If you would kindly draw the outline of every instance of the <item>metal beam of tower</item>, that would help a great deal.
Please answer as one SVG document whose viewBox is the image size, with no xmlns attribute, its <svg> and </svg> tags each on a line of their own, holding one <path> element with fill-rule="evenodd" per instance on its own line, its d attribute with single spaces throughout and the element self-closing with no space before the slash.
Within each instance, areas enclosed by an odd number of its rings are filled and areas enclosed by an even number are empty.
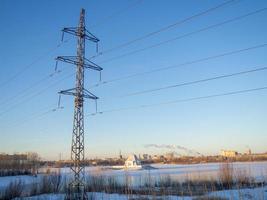
<svg viewBox="0 0 267 200">
<path fill-rule="evenodd" d="M 73 179 L 70 183 L 68 192 L 66 195 L 65 199 L 70 200 L 81 200 L 88 199 L 86 193 L 85 189 L 84 176 L 84 98 L 87 98 L 95 100 L 99 99 L 94 95 L 84 88 L 84 69 L 88 68 L 94 70 L 101 71 L 102 68 L 85 58 L 85 39 L 96 43 L 100 40 L 87 30 L 85 26 L 85 10 L 81 9 L 80 18 L 78 27 L 65 28 L 61 31 L 63 32 L 62 36 L 64 37 L 64 33 L 68 33 L 77 37 L 77 56 L 59 56 L 55 59 L 58 61 L 62 61 L 71 64 L 76 65 L 76 84 L 74 88 L 69 89 L 60 91 L 59 94 L 70 95 L 75 96 L 74 105 L 74 116 L 72 137 L 71 152 L 71 156 L 72 164 L 71 169 L 74 175 Z"/>
</svg>

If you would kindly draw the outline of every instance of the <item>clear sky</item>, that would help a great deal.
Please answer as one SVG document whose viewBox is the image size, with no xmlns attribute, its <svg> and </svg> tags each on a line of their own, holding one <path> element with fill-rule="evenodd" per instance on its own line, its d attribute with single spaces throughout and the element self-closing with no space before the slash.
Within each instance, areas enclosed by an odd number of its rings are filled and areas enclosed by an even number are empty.
<svg viewBox="0 0 267 200">
<path fill-rule="evenodd" d="M 59 55 L 76 55 L 76 39 L 70 35 L 65 35 L 66 42 L 57 47 L 61 39 L 60 30 L 64 27 L 73 27 L 77 25 L 80 9 L 86 8 L 86 27 L 100 39 L 99 48 L 100 52 L 130 41 L 197 14 L 224 2 L 223 0 L 140 0 L 76 0 L 70 1 L 0 0 L 0 23 L 1 27 L 0 48 L 0 87 L 1 91 L 0 106 L 0 152 L 14 153 L 18 152 L 37 151 L 44 159 L 58 159 L 60 152 L 64 157 L 69 159 L 73 116 L 73 99 L 70 95 L 62 97 L 61 105 L 65 108 L 54 112 L 50 111 L 57 106 L 58 96 L 57 91 L 74 87 L 74 78 L 75 66 L 59 62 L 58 68 L 61 72 L 49 77 L 54 71 L 55 63 L 54 58 Z M 267 105 L 267 90 L 240 94 L 137 109 L 124 110 L 85 117 L 85 137 L 86 157 L 102 157 L 117 156 L 120 150 L 125 155 L 132 153 L 157 153 L 156 149 L 143 147 L 147 144 L 168 144 L 177 145 L 196 150 L 204 154 L 218 154 L 221 149 L 231 149 L 243 152 L 250 148 L 255 152 L 267 152 L 267 125 L 266 121 Z M 162 67 L 184 63 L 215 55 L 255 46 L 267 43 L 267 11 L 262 11 L 235 21 L 130 55 L 111 60 L 112 58 L 168 40 L 267 7 L 267 0 L 238 0 L 218 9 L 124 47 L 99 56 L 92 60 L 104 68 L 101 79 L 109 80 Z M 99 97 L 98 107 L 99 111 L 165 102 L 267 86 L 267 70 L 221 79 L 139 95 L 122 97 L 131 93 L 248 70 L 261 67 L 267 67 L 266 54 L 267 46 L 205 61 L 122 80 L 92 88 L 89 90 Z M 98 82 L 99 74 L 93 71 L 86 71 L 86 88 Z M 85 104 L 85 115 L 95 112 L 94 102 L 88 100 Z M 87 42 L 86 53 L 88 58 L 96 54 L 94 45 Z M 161 151 L 167 152 L 168 148 Z M 181 154 L 186 153 L 178 150 Z"/>
</svg>

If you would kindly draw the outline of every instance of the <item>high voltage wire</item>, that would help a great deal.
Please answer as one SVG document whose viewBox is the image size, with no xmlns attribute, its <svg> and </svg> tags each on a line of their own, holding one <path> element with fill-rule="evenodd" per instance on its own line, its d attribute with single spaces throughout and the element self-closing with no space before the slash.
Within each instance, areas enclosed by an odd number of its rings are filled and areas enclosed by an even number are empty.
<svg viewBox="0 0 267 200">
<path fill-rule="evenodd" d="M 43 54 L 37 58 L 32 62 L 24 67 L 19 71 L 9 78 L 1 83 L 0 85 L 0 89 L 1 88 L 6 85 L 11 81 L 15 80 L 15 79 L 26 71 L 30 68 L 36 63 L 38 62 L 51 53 L 57 49 L 63 45 L 61 44 L 68 42 L 68 40 L 64 41 L 58 44 L 57 46 Z"/>
<path fill-rule="evenodd" d="M 131 78 L 138 76 L 144 75 L 167 69 L 176 67 L 188 65 L 193 64 L 220 57 L 225 56 L 231 55 L 237 53 L 243 52 L 244 51 L 253 50 L 253 49 L 265 47 L 267 44 L 267 43 L 265 44 L 264 44 L 247 48 L 229 52 L 213 56 L 200 59 L 193 61 L 191 61 L 184 63 L 163 68 L 160 68 L 153 70 L 145 72 L 133 74 L 131 75 L 125 76 L 118 78 L 100 82 L 100 83 L 93 85 L 90 88 L 96 87 L 100 85 L 107 84 L 109 83 L 118 81 Z M 51 73 L 49 76 L 45 77 L 28 88 L 25 89 L 23 93 L 28 90 L 32 88 L 41 82 L 51 77 Z M 5 102 L 9 103 L 11 99 L 12 100 L 13 99 L 18 95 L 12 97 L 12 98 Z M 73 73 L 67 77 L 70 78 Z M 60 83 L 62 81 L 60 81 L 56 83 Z M 64 79 L 65 81 L 65 78 Z"/>
<path fill-rule="evenodd" d="M 49 106 L 41 110 L 45 110 L 44 111 L 40 113 L 41 112 L 37 112 L 33 114 L 28 118 L 25 119 L 19 122 L 16 121 L 16 122 L 12 124 L 17 125 L 16 126 L 16 127 L 20 125 L 24 125 L 23 124 L 31 121 L 34 120 L 41 118 L 53 112 L 55 112 L 59 110 L 65 108 L 63 107 L 55 107 L 54 105 L 50 105 L 52 106 Z M 12 123 L 10 125 L 8 123 L 8 127 L 9 126 L 11 127 Z"/>
<path fill-rule="evenodd" d="M 155 92 L 168 89 L 184 86 L 196 84 L 211 81 L 226 78 L 243 75 L 251 73 L 256 72 L 267 70 L 267 67 L 260 67 L 262 68 L 257 68 L 244 71 L 242 71 L 234 73 L 217 76 L 209 78 L 202 79 L 198 80 L 181 83 L 172 85 L 167 85 L 169 86 L 162 87 L 146 90 L 144 90 L 127 94 L 125 95 L 119 96 L 119 98 L 124 97 L 134 96 L 143 94 Z"/>
<path fill-rule="evenodd" d="M 155 89 L 147 90 L 131 93 L 117 97 L 117 98 L 133 96 L 148 93 L 154 92 L 167 89 L 189 85 L 197 84 L 199 83 L 206 82 L 214 80 L 226 78 L 236 76 L 243 75 L 255 72 L 264 71 L 262 70 L 267 70 L 267 67 L 260 67 L 262 68 L 258 68 L 242 71 L 238 72 L 224 75 L 217 76 L 209 78 L 193 81 L 177 84 L 164 87 L 157 88 Z M 59 109 L 63 109 L 63 107 L 55 108 L 51 109 L 52 106 L 49 106 L 50 109 L 45 112 L 38 115 L 37 113 L 37 117 L 42 116 L 56 111 Z M 33 116 L 34 117 L 30 117 L 30 119 L 35 118 L 37 118 Z M 29 119 L 27 119 L 24 121 L 29 121 Z"/>
<path fill-rule="evenodd" d="M 245 48 L 241 49 L 239 49 L 223 53 L 215 55 L 202 58 L 178 64 L 170 65 L 171 66 L 162 67 L 150 70 L 143 72 L 136 73 L 108 80 L 104 81 L 102 81 L 99 83 L 95 84 L 90 87 L 91 88 L 97 87 L 101 85 L 119 81 L 136 77 L 158 72 L 162 71 L 176 68 L 194 64 L 207 61 L 214 59 L 232 55 L 248 51 L 266 47 L 267 46 L 267 42 L 262 44 Z"/>
<path fill-rule="evenodd" d="M 184 66 L 197 63 L 206 61 L 217 58 L 235 54 L 259 48 L 262 48 L 267 46 L 267 42 L 263 44 L 246 48 L 242 49 L 240 49 L 224 53 L 216 55 L 203 58 L 191 61 L 190 61 L 176 65 L 172 65 L 167 67 L 164 67 L 148 71 L 139 73 L 137 73 L 130 75 L 121 77 L 114 79 L 109 80 L 100 82 L 99 84 L 96 84 L 90 87 L 91 88 L 96 87 L 100 85 L 118 81 L 135 77 L 152 73 L 160 71 Z M 73 74 L 72 72 L 70 75 L 58 81 L 50 86 L 49 86 L 44 90 L 41 91 L 34 95 L 29 98 L 30 99 L 34 97 L 38 96 L 51 87 L 55 86 L 56 85 L 67 78 L 70 78 Z M 0 113 L 0 116 L 9 111 L 13 109 L 16 104 L 14 105 L 2 113 Z M 25 101 L 21 102 L 24 103 Z"/>
<path fill-rule="evenodd" d="M 138 95 L 146 93 L 154 92 L 156 91 L 168 89 L 183 86 L 190 85 L 199 83 L 204 82 L 220 79 L 230 77 L 247 74 L 249 73 L 256 72 L 260 71 L 267 70 L 267 67 L 260 67 L 262 68 L 258 68 L 244 71 L 218 76 L 217 76 L 210 78 L 197 80 L 174 85 L 164 87 L 148 90 L 146 90 L 138 92 L 128 94 L 120 97 L 126 97 L 131 96 Z M 41 117 L 56 111 L 60 109 L 63 109 L 63 107 L 61 107 L 59 108 L 47 109 L 46 111 L 39 114 L 35 114 L 31 117 L 27 119 L 22 121 L 20 124 L 22 124 L 31 120 L 34 119 Z M 99 112 L 99 114 L 102 113 L 104 112 Z M 51 108 L 52 106 L 48 107 Z M 17 126 L 17 123 L 16 124 Z"/>
<path fill-rule="evenodd" d="M 138 0 L 136 1 L 132 4 L 131 4 L 128 6 L 108 16 L 107 16 L 103 19 L 94 25 L 94 24 L 91 26 L 89 27 L 93 28 L 98 27 L 110 20 L 115 17 L 135 7 L 139 4 L 143 2 L 143 0 Z"/>
<path fill-rule="evenodd" d="M 12 76 L 7 80 L 3 81 L 5 82 L 0 83 L 0 88 L 8 84 L 8 82 L 9 82 L 16 79 L 16 78 L 22 74 L 27 70 L 30 68 L 36 63 L 41 60 L 52 52 L 61 47 L 63 43 L 65 43 L 69 41 L 69 39 L 60 43 L 54 48 L 53 48 L 40 56 L 33 61 L 18 72 Z M 137 0 L 137 1 L 127 7 L 123 9 L 118 11 L 115 13 L 111 15 L 106 17 L 104 21 L 109 20 L 117 15 L 118 15 L 134 7 L 142 2 L 144 0 Z M 103 24 L 104 20 L 101 21 L 101 22 L 97 24 L 92 26 L 93 27 L 99 26 L 99 25 Z"/>
<path fill-rule="evenodd" d="M 96 87 L 100 85 L 107 84 L 109 83 L 118 81 L 131 78 L 156 72 L 170 69 L 180 67 L 198 63 L 201 62 L 207 61 L 209 60 L 234 54 L 259 48 L 262 48 L 267 46 L 267 42 L 263 44 L 246 48 L 228 52 L 216 55 L 203 58 L 175 65 L 172 65 L 167 67 L 163 67 L 156 69 L 144 72 L 132 74 L 132 75 L 125 76 L 114 79 L 109 80 L 100 82 L 99 84 L 96 84 L 90 87 L 91 88 Z M 54 83 L 43 90 L 33 95 L 29 98 L 27 98 L 27 100 L 35 97 L 38 96 L 51 87 L 55 86 L 56 85 L 66 79 L 71 77 L 74 73 L 71 73 L 71 74 L 64 78 Z M 13 109 L 18 104 L 14 104 L 14 105 L 4 111 L 5 112 L 0 113 L 0 116 L 9 111 Z M 23 102 L 19 103 L 19 105 L 27 101 L 24 100 Z"/>
<path fill-rule="evenodd" d="M 100 26 L 107 21 L 110 20 L 116 16 L 121 14 L 133 8 L 139 4 L 143 2 L 143 0 L 137 0 L 137 1 L 130 5 L 125 8 L 124 8 L 109 16 L 105 17 L 105 19 L 100 21 L 101 22 L 91 26 L 92 27 L 96 27 Z M 20 94 L 17 94 L 8 99 L 8 101 L 3 101 L 3 103 L 1 103 L 2 106 L 4 102 L 7 102 L 9 103 L 10 101 L 11 100 L 31 89 L 37 85 L 50 78 L 55 74 L 60 72 L 62 71 L 57 71 L 53 73 L 52 73 L 36 82 L 29 87 L 23 90 L 22 90 Z M 21 70 L 21 71 L 16 74 L 8 80 L 6 82 L 10 81 L 16 78 L 26 70 L 32 66 L 34 64 L 40 60 L 48 54 L 61 46 L 61 42 L 56 48 L 54 48 L 41 56 Z M 58 111 L 56 110 L 61 109 L 64 107 L 54 108 L 52 109 L 50 108 L 54 106 L 49 106 L 46 110 L 46 111 L 40 114 L 41 113 L 37 113 L 33 115 L 29 119 L 23 120 L 21 124 L 26 122 L 30 120 L 30 119 L 37 118 L 41 117 L 50 113 L 53 112 Z M 63 42 L 67 42 L 70 40 L 66 40 Z M 51 87 L 47 87 L 46 89 L 50 88 Z M 40 94 L 39 92 L 37 96 Z M 66 77 L 69 78 L 70 76 Z M 65 80 L 65 79 L 66 78 L 62 79 Z M 5 84 L 4 82 L 3 85 Z"/>
<path fill-rule="evenodd" d="M 63 71 L 56 71 L 48 75 L 43 78 L 32 84 L 28 87 L 22 90 L 18 93 L 17 93 L 13 96 L 7 99 L 2 101 L 0 104 L 2 106 L 8 103 L 17 97 L 23 94 L 25 94 L 21 97 L 27 96 L 27 91 L 28 91 L 44 82 L 44 81 L 48 80 L 54 76 L 55 75 L 62 72 Z"/>
<path fill-rule="evenodd" d="M 210 8 L 199 13 L 193 15 L 181 20 L 175 22 L 169 25 L 163 27 L 155 31 L 153 31 L 149 33 L 137 38 L 130 41 L 126 42 L 114 47 L 100 52 L 96 55 L 90 58 L 94 58 L 104 54 L 106 54 L 112 51 L 128 46 L 134 43 L 142 40 L 157 34 L 165 31 L 172 28 L 185 23 L 199 17 L 207 14 L 223 7 L 227 5 L 236 1 L 237 0 L 227 0 L 229 1 L 225 1 L 225 2 Z"/>
<path fill-rule="evenodd" d="M 222 22 L 217 24 L 206 27 L 202 29 L 196 30 L 200 32 L 205 30 L 206 29 L 210 29 L 215 26 L 221 26 L 221 25 L 226 23 L 230 23 L 230 20 L 236 21 L 237 20 L 240 18 L 242 18 L 246 17 L 250 15 L 256 14 L 256 12 L 261 12 L 266 10 L 266 8 L 265 8 L 247 14 Z M 106 81 L 104 81 L 99 84 L 94 85 L 93 87 L 95 87 L 99 85 L 120 80 L 127 79 L 133 77 L 150 73 L 157 72 L 154 70 L 153 70 L 149 72 L 138 73 L 131 75 L 126 76 L 119 78 Z M 243 50 L 244 51 L 245 51 L 257 48 L 265 47 L 266 45 L 267 44 L 263 44 L 261 47 L 261 45 Z M 187 63 L 179 64 L 182 65 L 180 66 L 185 65 L 193 64 L 199 62 L 205 61 L 200 59 L 201 60 L 193 61 L 194 63 Z M 178 67 L 176 66 L 170 66 L 168 67 L 156 69 L 158 71 L 160 71 L 171 68 Z M 166 43 L 176 39 L 177 38 L 175 38 L 165 41 Z M 237 52 L 232 52 L 229 54 L 228 55 L 241 52 L 241 51 Z M 187 34 L 195 34 L 196 31 L 192 32 Z M 221 57 L 222 57 L 222 55 L 219 56 L 217 54 L 217 56 L 213 58 Z M 227 4 L 233 1 L 228 1 L 224 4 Z M 156 32 L 151 32 L 153 33 L 152 35 L 156 34 Z M 178 36 L 181 37 L 187 37 L 184 35 L 182 36 Z M 161 43 L 157 44 L 155 45 L 161 45 Z M 212 59 L 211 57 L 207 57 L 210 59 Z M 224 56 L 226 56 L 227 55 L 223 55 Z M 236 0 L 232 0 L 234 1 Z M 193 18 L 195 18 L 194 16 Z M 169 29 L 168 27 L 167 29 Z"/>
<path fill-rule="evenodd" d="M 58 44 L 57 46 L 46 52 L 37 58 L 18 72 L 12 76 L 7 80 L 6 80 L 1 83 L 0 84 L 0 88 L 8 84 L 8 82 L 9 82 L 16 79 L 16 78 L 22 74 L 27 70 L 30 68 L 36 63 L 41 60 L 52 52 L 61 47 L 63 43 L 65 43 L 69 41 L 69 39 Z M 105 20 L 109 20 L 117 15 L 118 15 L 132 8 L 142 2 L 144 0 L 137 0 L 137 1 L 125 8 L 111 15 L 106 17 Z M 105 21 L 103 19 L 103 21 L 97 24 L 92 26 L 93 27 L 95 27 L 100 25 Z"/>
<path fill-rule="evenodd" d="M 2 85 L 3 86 L 8 82 L 15 79 L 16 78 L 25 71 L 32 66 L 34 65 L 32 64 L 34 64 L 40 60 L 48 54 L 50 53 L 61 46 L 63 44 L 61 43 L 57 45 L 57 47 L 49 51 L 41 56 L 30 64 L 28 65 L 22 70 L 13 76 Z M 138 1 L 133 5 L 135 5 L 141 2 L 142 0 Z M 35 85 L 32 86 L 26 89 L 27 90 L 35 86 Z M 47 78 L 46 76 L 45 78 L 41 79 L 40 82 Z M 68 42 L 68 40 L 67 40 L 63 42 Z M 12 99 L 16 97 L 15 96 L 13 97 L 12 98 Z M 219 5 L 218 8 L 220 7 Z M 1 88 L 1 84 L 0 86 Z"/>
<path fill-rule="evenodd" d="M 101 111 L 94 113 L 89 114 L 88 116 L 92 116 L 98 114 L 123 111 L 126 110 L 134 110 L 147 108 L 155 106 L 160 106 L 179 103 L 186 102 L 195 101 L 203 99 L 215 98 L 217 97 L 233 95 L 252 92 L 263 90 L 267 90 L 267 86 L 265 87 L 255 88 L 251 89 L 235 91 L 224 93 L 196 97 L 184 99 L 180 99 L 172 101 L 168 101 L 154 104 L 147 104 L 136 106 L 121 108 L 107 110 Z M 152 48 L 189 36 L 207 30 L 221 26 L 225 24 L 230 23 L 260 12 L 266 11 L 266 7 L 247 14 L 237 17 L 206 27 L 200 29 L 177 37 L 143 48 L 112 58 L 108 60 L 104 60 L 102 63 L 108 62 L 125 56 L 130 55 Z M 109 83 L 138 76 L 152 73 L 160 71 L 178 67 L 179 66 L 183 66 L 197 63 L 216 58 L 230 55 L 250 50 L 259 48 L 266 47 L 267 43 L 264 44 L 240 50 L 229 52 L 225 54 L 222 54 L 184 63 L 178 65 L 174 65 L 167 67 L 160 68 L 146 72 L 138 73 L 114 79 L 101 82 L 92 87 L 96 87 L 100 85 Z M 267 69 L 267 67 L 260 68 L 239 72 L 220 76 L 204 79 L 173 85 L 147 90 L 131 93 L 121 96 L 122 97 L 133 96 L 157 91 L 167 89 L 204 82 L 234 76 L 236 76 L 253 72 L 265 70 Z M 50 109 L 40 114 L 35 115 L 29 119 L 23 121 L 22 124 L 32 119 L 36 119 L 56 111 L 56 109 Z M 99 53 L 102 55 L 104 51 Z M 37 97 L 38 95 L 41 93 L 37 93 Z M 2 114 L 0 112 L 0 117 Z M 47 89 L 51 87 L 45 88 Z"/>
<path fill-rule="evenodd" d="M 8 82 L 13 80 L 23 73 L 25 71 L 47 55 L 55 50 L 61 46 L 63 42 L 59 44 L 54 48 L 48 51 L 44 54 L 39 57 L 31 63 L 30 64 L 25 66 L 22 70 L 17 73 L 8 80 L 3 83 L 3 86 Z M 115 16 L 124 12 L 132 8 L 142 2 L 144 0 L 137 0 L 136 2 L 121 10 L 105 18 L 106 20 L 115 17 Z M 25 91 L 27 91 L 44 81 L 50 78 L 52 74 L 49 74 L 51 75 L 45 77 L 41 79 L 37 82 L 33 84 L 29 87 L 23 90 L 21 93 L 25 93 Z M 3 101 L 3 103 L 1 103 L 2 106 L 4 102 L 8 102 L 9 104 L 11 98 L 12 99 L 16 98 L 16 97 L 21 94 L 17 94 L 13 96 L 8 100 L 9 101 Z M 101 24 L 98 23 L 98 24 L 92 26 L 95 27 L 101 25 Z M 64 41 L 65 43 L 69 41 L 69 39 Z M 1 84 L 0 87 L 2 86 Z M 103 24 L 103 21 L 102 22 Z"/>
<path fill-rule="evenodd" d="M 88 115 L 86 116 L 94 116 L 94 115 L 107 113 L 123 111 L 128 110 L 142 109 L 157 106 L 161 106 L 166 105 L 179 103 L 186 102 L 195 101 L 204 99 L 208 99 L 213 98 L 225 96 L 234 95 L 245 93 L 254 92 L 267 89 L 267 85 L 263 87 L 255 88 L 243 90 L 234 91 L 230 92 L 215 94 L 204 96 L 195 97 L 191 98 L 181 99 L 170 101 L 163 102 L 154 104 L 147 104 L 129 107 L 119 108 L 107 110 L 100 111 L 95 113 L 91 113 Z"/>
<path fill-rule="evenodd" d="M 39 91 L 28 98 L 27 98 L 22 101 L 11 106 L 7 109 L 4 111 L 0 113 L 0 117 L 6 113 L 12 110 L 17 107 L 17 106 L 29 101 L 45 92 L 46 90 L 51 88 L 55 86 L 59 83 L 63 81 L 68 78 L 69 78 L 73 76 L 73 73 L 70 74 L 59 80 L 50 85 L 42 90 Z"/>
<path fill-rule="evenodd" d="M 9 82 L 15 79 L 20 75 L 24 73 L 25 71 L 31 67 L 36 63 L 52 52 L 56 50 L 58 48 L 64 43 L 68 42 L 69 40 L 69 39 L 60 43 L 54 48 L 48 51 L 42 55 L 40 56 L 32 62 L 24 67 L 24 68 L 11 77 L 7 80 L 3 82 L 0 86 L 0 89 L 3 85 L 4 86 Z M 144 0 L 137 0 L 136 2 L 121 10 L 111 15 L 106 17 L 105 20 L 109 20 L 117 15 L 118 15 L 134 7 L 143 1 Z M 38 84 L 52 76 L 50 75 L 47 77 L 45 77 L 39 81 L 37 83 Z M 27 90 L 31 89 L 31 88 L 36 86 L 36 83 L 31 86 L 29 88 L 25 89 L 23 93 Z M 95 27 L 100 25 L 104 22 L 103 21 L 97 24 L 92 26 L 93 27 Z M 16 95 L 11 98 L 13 99 L 19 95 Z M 6 100 L 5 102 L 7 102 Z"/>
<path fill-rule="evenodd" d="M 105 60 L 101 62 L 99 62 L 99 64 L 106 63 L 115 60 L 131 55 L 144 51 L 150 49 L 172 42 L 176 40 L 182 39 L 193 35 L 196 34 L 209 30 L 220 27 L 221 26 L 237 21 L 253 15 L 263 12 L 267 10 L 267 8 L 262 8 L 246 14 L 226 20 L 222 22 L 211 25 L 185 34 L 160 42 L 146 47 L 135 50 L 127 53 L 110 58 Z"/>
<path fill-rule="evenodd" d="M 247 14 L 236 17 L 219 23 L 205 27 L 200 29 L 183 35 L 167 40 L 150 46 L 140 49 L 124 54 L 120 56 L 115 57 L 105 61 L 101 62 L 102 63 L 106 62 L 119 58 L 129 55 L 131 55 L 139 52 L 165 44 L 176 40 L 181 39 L 185 37 L 190 36 L 194 34 L 202 32 L 207 30 L 221 26 L 235 21 L 240 20 L 249 16 L 251 16 L 267 10 L 267 8 L 261 8 L 263 9 L 259 9 L 252 12 L 247 13 Z M 104 81 L 103 84 L 108 82 L 110 81 Z M 102 83 L 97 84 L 98 85 Z"/>
</svg>

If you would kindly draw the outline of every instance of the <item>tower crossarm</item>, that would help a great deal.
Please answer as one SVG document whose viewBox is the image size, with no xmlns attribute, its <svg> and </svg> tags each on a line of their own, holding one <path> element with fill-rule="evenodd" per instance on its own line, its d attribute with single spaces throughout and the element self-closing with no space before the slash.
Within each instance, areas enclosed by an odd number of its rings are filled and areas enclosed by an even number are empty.
<svg viewBox="0 0 267 200">
<path fill-rule="evenodd" d="M 98 43 L 100 40 L 90 32 L 89 31 L 85 29 L 84 34 L 83 32 L 81 36 L 81 32 L 80 32 L 78 27 L 65 27 L 67 28 L 63 28 L 62 31 L 63 32 L 62 37 L 62 41 L 64 37 L 64 33 L 68 33 L 72 35 L 84 37 L 84 38 L 93 42 Z"/>
<path fill-rule="evenodd" d="M 87 98 L 90 99 L 96 100 L 99 98 L 87 90 L 83 88 L 82 90 L 83 90 L 82 94 L 78 93 L 77 92 L 77 88 L 70 88 L 72 89 L 63 90 L 57 93 L 60 93 L 58 94 L 71 95 L 77 97 Z"/>
<path fill-rule="evenodd" d="M 75 65 L 81 64 L 79 62 L 79 57 L 77 56 L 58 56 L 57 58 L 56 56 L 56 61 L 60 61 L 68 63 Z M 86 68 L 92 69 L 97 71 L 101 71 L 104 69 L 102 68 L 88 59 L 84 58 L 84 61 L 83 66 Z"/>
</svg>

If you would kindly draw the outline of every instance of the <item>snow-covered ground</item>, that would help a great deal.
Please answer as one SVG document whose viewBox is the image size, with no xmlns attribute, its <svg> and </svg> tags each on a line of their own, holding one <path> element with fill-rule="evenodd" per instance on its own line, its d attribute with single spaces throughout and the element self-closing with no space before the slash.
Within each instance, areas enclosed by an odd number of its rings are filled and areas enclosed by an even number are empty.
<svg viewBox="0 0 267 200">
<path fill-rule="evenodd" d="M 155 164 L 151 166 L 156 169 L 146 170 L 115 170 L 105 167 L 86 167 L 86 173 L 92 175 L 113 176 L 118 180 L 123 182 L 127 179 L 134 186 L 143 185 L 148 178 L 153 181 L 169 176 L 172 179 L 180 180 L 180 181 L 188 179 L 217 179 L 220 168 L 220 163 L 208 163 L 206 164 L 175 165 L 169 164 Z M 221 191 L 210 193 L 209 196 L 213 196 L 224 197 L 228 199 L 252 199 L 267 200 L 267 187 L 262 188 Z M 245 172 L 259 181 L 267 180 L 267 162 L 244 162 L 240 163 L 233 163 L 234 172 Z M 6 187 L 11 182 L 17 180 L 22 180 L 25 184 L 38 183 L 43 175 L 44 174 L 40 174 L 36 177 L 30 176 L 20 176 L 0 177 L 0 189 Z M 129 197 L 125 195 L 112 194 L 98 193 L 94 193 L 95 199 L 116 199 L 120 200 L 129 199 Z M 39 199 L 63 199 L 63 195 L 42 195 L 37 197 L 27 198 L 32 200 Z M 72 176 L 69 168 L 61 168 L 60 171 L 63 175 L 69 178 Z M 179 199 L 192 199 L 192 197 L 185 197 L 169 196 L 162 199 Z M 50 171 L 55 171 L 60 169 L 51 168 Z M 45 171 L 48 169 L 43 169 L 40 171 Z"/>
<path fill-rule="evenodd" d="M 260 187 L 262 188 L 249 189 L 231 190 L 227 190 L 215 192 L 212 192 L 202 197 L 215 197 L 219 198 L 233 200 L 267 200 L 267 187 Z M 196 196 L 191 197 L 189 196 L 163 196 L 165 197 L 157 196 L 159 197 L 154 196 L 134 195 L 124 195 L 116 194 L 96 193 L 88 193 L 88 196 L 92 198 L 89 199 L 98 200 L 127 200 L 131 199 L 142 200 L 146 199 L 157 200 L 192 200 L 196 198 L 198 197 Z M 64 195 L 60 194 L 50 194 L 48 195 L 39 195 L 39 196 L 23 198 L 23 200 L 62 200 L 64 199 Z"/>
<path fill-rule="evenodd" d="M 97 193 L 88 193 L 89 199 L 96 200 L 125 200 L 134 199 L 139 200 L 137 199 L 143 200 L 144 198 L 146 199 L 148 198 L 152 200 L 160 199 L 160 200 L 164 199 L 169 200 L 192 200 L 192 197 L 177 197 L 173 196 L 157 197 L 153 196 L 137 195 L 125 195 L 115 194 Z M 64 195 L 39 195 L 39 196 L 24 198 L 22 199 L 25 200 L 62 200 L 64 199 Z"/>
<path fill-rule="evenodd" d="M 156 180 L 168 176 L 174 179 L 180 180 L 193 179 L 217 179 L 220 167 L 220 163 L 206 163 L 204 164 L 190 164 L 186 165 L 176 164 L 155 164 L 151 166 L 156 169 L 148 170 L 113 170 L 107 167 L 86 167 L 86 172 L 90 175 L 94 175 L 113 176 L 120 181 L 125 181 L 125 177 L 130 180 L 133 185 L 138 185 L 143 184 L 148 177 L 152 180 Z M 233 163 L 234 171 L 239 172 L 245 172 L 252 177 L 259 181 L 267 180 L 267 161 L 263 162 L 239 162 Z M 42 174 L 41 174 L 36 177 L 30 176 L 20 176 L 0 177 L 0 188 L 7 186 L 11 182 L 17 180 L 23 180 L 26 184 L 36 182 L 38 182 Z M 69 168 L 63 168 L 59 169 L 53 168 L 48 169 L 54 171 L 60 170 L 61 173 L 69 178 L 71 176 L 71 172 Z M 47 168 L 39 170 L 45 172 Z"/>
<path fill-rule="evenodd" d="M 225 190 L 221 191 L 213 192 L 207 195 L 207 196 L 214 197 L 219 197 L 231 200 L 267 200 L 267 187 L 260 187 L 258 188 L 249 189 L 231 190 Z"/>
</svg>

